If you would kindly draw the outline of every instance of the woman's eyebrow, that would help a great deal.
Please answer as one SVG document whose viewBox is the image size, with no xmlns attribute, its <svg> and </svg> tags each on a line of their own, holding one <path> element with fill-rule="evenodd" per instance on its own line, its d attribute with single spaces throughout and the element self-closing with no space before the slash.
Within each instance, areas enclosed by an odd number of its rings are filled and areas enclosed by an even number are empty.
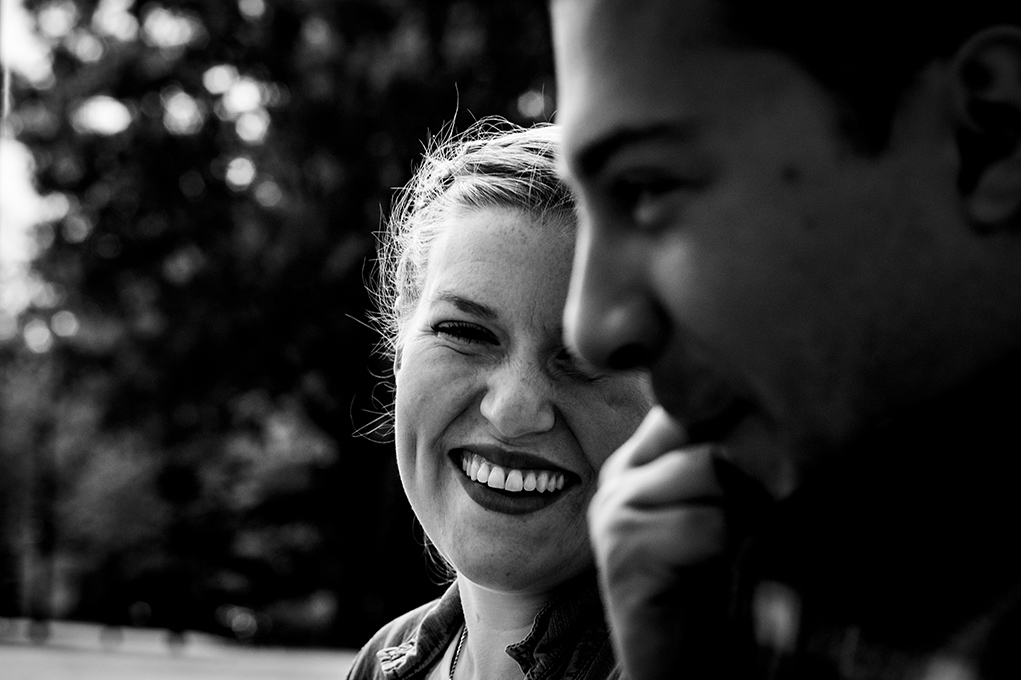
<svg viewBox="0 0 1021 680">
<path fill-rule="evenodd" d="M 436 299 L 453 305 L 462 311 L 489 320 L 496 320 L 498 316 L 497 312 L 491 307 L 448 291 L 442 291 L 437 294 Z"/>
</svg>

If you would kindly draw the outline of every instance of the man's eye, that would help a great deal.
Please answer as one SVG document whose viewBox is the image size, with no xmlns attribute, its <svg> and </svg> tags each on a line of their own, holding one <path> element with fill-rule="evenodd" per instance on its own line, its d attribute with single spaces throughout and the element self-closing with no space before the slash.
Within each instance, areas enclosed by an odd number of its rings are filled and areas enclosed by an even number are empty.
<svg viewBox="0 0 1021 680">
<path fill-rule="evenodd" d="M 676 211 L 682 208 L 693 192 L 704 184 L 698 181 L 672 177 L 643 177 L 623 179 L 616 183 L 611 191 L 620 209 L 628 214 L 635 227 L 642 230 L 654 230 L 670 222 Z"/>
<path fill-rule="evenodd" d="M 497 342 L 494 334 L 483 326 L 469 322 L 457 321 L 444 321 L 432 325 L 433 334 L 464 344 L 479 344 L 484 343 L 489 344 Z"/>
</svg>

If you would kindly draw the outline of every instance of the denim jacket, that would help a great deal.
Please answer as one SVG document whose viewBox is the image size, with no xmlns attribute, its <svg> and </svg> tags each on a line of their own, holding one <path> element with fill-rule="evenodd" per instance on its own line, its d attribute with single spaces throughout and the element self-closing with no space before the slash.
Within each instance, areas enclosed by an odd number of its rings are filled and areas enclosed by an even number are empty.
<svg viewBox="0 0 1021 680">
<path fill-rule="evenodd" d="M 565 585 L 551 601 L 536 615 L 531 631 L 522 642 L 507 647 L 506 651 L 519 665 L 528 680 L 619 680 L 621 675 L 613 654 L 594 573 L 589 573 Z M 426 677 L 459 632 L 464 622 L 459 591 L 455 583 L 439 598 L 396 619 L 376 633 L 359 652 L 348 674 L 348 680 L 418 680 Z"/>
</svg>

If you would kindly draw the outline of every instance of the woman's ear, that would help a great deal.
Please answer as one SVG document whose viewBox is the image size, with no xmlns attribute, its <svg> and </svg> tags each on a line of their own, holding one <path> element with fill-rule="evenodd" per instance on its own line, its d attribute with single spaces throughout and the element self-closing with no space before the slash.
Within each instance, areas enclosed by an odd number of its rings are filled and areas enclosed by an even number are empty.
<svg viewBox="0 0 1021 680">
<path fill-rule="evenodd" d="M 976 34 L 961 47 L 955 58 L 952 84 L 957 102 L 957 142 L 961 163 L 958 185 L 971 223 L 978 230 L 988 232 L 1010 228 L 1021 229 L 1021 27 L 998 26 L 986 29 Z"/>
</svg>

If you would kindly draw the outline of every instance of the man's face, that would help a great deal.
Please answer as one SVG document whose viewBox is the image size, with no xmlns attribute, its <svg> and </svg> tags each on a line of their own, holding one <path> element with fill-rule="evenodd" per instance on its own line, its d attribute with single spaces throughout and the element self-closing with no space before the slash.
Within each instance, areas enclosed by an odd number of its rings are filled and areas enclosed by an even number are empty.
<svg viewBox="0 0 1021 680">
<path fill-rule="evenodd" d="M 895 133 L 890 152 L 866 159 L 839 135 L 836 104 L 804 70 L 778 52 L 737 47 L 722 28 L 717 4 L 709 0 L 552 0 L 552 15 L 558 83 L 558 122 L 563 123 L 566 172 L 579 194 L 583 216 L 566 314 L 568 339 L 586 359 L 598 365 L 649 364 L 659 402 L 686 425 L 693 438 L 721 442 L 737 464 L 780 496 L 792 489 L 805 469 L 892 410 L 942 388 L 945 339 L 958 331 L 944 320 L 965 304 L 955 297 L 953 281 L 968 274 L 968 229 L 932 229 L 953 214 L 953 153 L 925 117 L 933 114 L 924 102 L 912 109 L 911 134 Z"/>
</svg>

